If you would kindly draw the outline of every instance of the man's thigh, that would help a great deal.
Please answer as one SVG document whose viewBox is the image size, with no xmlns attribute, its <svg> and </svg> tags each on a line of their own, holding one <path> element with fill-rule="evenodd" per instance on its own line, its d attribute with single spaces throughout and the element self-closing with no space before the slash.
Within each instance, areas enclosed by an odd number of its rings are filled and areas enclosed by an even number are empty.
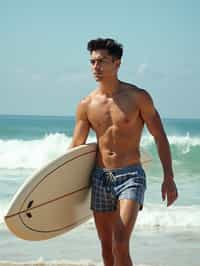
<svg viewBox="0 0 200 266">
<path fill-rule="evenodd" d="M 105 212 L 93 211 L 95 223 L 97 229 L 98 235 L 101 241 L 107 241 L 112 242 L 112 240 L 119 240 L 123 238 L 128 240 L 130 236 L 136 221 L 139 209 L 140 209 L 140 204 L 133 200 L 123 199 L 122 199 L 118 201 L 117 210 L 115 211 Z"/>
<path fill-rule="evenodd" d="M 118 201 L 118 205 L 114 221 L 113 222 L 113 227 L 112 227 L 114 235 L 114 239 L 117 241 L 129 240 L 131 234 L 135 224 L 138 214 L 140 208 L 140 204 L 133 200 L 127 199 L 122 199 Z"/>
<path fill-rule="evenodd" d="M 93 211 L 94 218 L 97 231 L 99 237 L 102 242 L 109 241 L 107 242 L 112 242 L 112 238 L 113 226 L 114 222 L 116 219 L 117 215 L 117 211 L 109 211 L 103 212 L 97 211 Z"/>
</svg>

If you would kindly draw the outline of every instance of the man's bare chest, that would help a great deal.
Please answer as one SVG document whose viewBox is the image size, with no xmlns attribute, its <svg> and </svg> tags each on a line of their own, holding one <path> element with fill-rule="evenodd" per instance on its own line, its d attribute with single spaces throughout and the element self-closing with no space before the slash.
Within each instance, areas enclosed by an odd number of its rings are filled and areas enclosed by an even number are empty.
<svg viewBox="0 0 200 266">
<path fill-rule="evenodd" d="M 90 105 L 88 109 L 88 117 L 90 122 L 94 129 L 99 127 L 106 128 L 113 125 L 117 127 L 128 127 L 132 125 L 135 121 L 139 115 L 139 111 L 135 102 L 131 100 L 127 99 L 107 99 L 105 100 L 94 100 Z"/>
</svg>

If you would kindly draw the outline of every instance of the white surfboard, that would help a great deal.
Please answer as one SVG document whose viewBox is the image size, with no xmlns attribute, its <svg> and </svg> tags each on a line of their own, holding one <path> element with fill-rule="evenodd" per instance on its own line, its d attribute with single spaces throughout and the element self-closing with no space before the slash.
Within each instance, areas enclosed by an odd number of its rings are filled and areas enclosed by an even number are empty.
<svg viewBox="0 0 200 266">
<path fill-rule="evenodd" d="M 95 162 L 96 152 L 96 144 L 87 144 L 71 149 L 64 155 L 55 160 L 28 178 L 16 194 L 11 203 L 5 216 L 5 221 L 9 229 L 17 236 L 26 240 L 42 240 L 51 238 L 61 234 L 73 228 L 91 218 L 90 203 L 89 176 Z"/>
<path fill-rule="evenodd" d="M 51 238 L 64 233 L 81 224 L 91 218 L 92 213 L 90 209 L 90 174 L 95 162 L 97 145 L 93 143 L 79 146 L 69 150 L 65 155 L 61 156 L 40 170 L 35 173 L 29 178 L 25 182 L 16 194 L 11 202 L 5 217 L 5 221 L 9 229 L 18 237 L 27 240 L 43 240 Z M 142 162 L 145 167 L 151 159 L 146 152 L 142 152 Z"/>
</svg>

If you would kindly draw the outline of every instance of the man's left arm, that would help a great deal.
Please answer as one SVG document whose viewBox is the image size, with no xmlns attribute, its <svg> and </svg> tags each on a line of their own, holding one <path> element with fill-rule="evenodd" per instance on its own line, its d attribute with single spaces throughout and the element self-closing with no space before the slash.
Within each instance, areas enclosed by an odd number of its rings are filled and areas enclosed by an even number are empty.
<svg viewBox="0 0 200 266">
<path fill-rule="evenodd" d="M 140 113 L 149 131 L 154 138 L 162 165 L 163 168 L 164 178 L 162 185 L 162 198 L 164 201 L 167 195 L 167 206 L 169 206 L 177 199 L 178 195 L 176 185 L 174 180 L 174 176 L 172 166 L 172 162 L 170 148 L 169 143 L 162 124 L 159 114 L 155 108 L 152 100 L 149 94 L 145 90 L 141 90 L 140 94 L 138 98 L 138 102 Z"/>
</svg>

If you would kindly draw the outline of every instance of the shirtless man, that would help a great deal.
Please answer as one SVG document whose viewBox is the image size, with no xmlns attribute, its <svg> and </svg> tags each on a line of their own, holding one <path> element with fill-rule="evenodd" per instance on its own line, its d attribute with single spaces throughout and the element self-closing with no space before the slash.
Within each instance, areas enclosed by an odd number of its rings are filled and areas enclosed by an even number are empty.
<svg viewBox="0 0 200 266">
<path fill-rule="evenodd" d="M 129 242 L 139 210 L 141 210 L 143 206 L 144 193 L 146 188 L 146 179 L 144 171 L 141 166 L 139 147 L 143 128 L 145 123 L 155 140 L 162 165 L 164 177 L 161 190 L 163 201 L 167 196 L 167 206 L 169 206 L 176 200 L 178 195 L 174 179 L 169 144 L 158 113 L 149 94 L 145 90 L 137 88 L 136 86 L 123 82 L 118 79 L 118 71 L 123 50 L 121 45 L 111 39 L 97 39 L 91 40 L 88 44 L 88 49 L 90 53 L 90 61 L 93 73 L 95 78 L 98 83 L 98 88 L 80 102 L 77 109 L 76 124 L 72 140 L 70 147 L 74 147 L 85 143 L 91 127 L 95 132 L 98 144 L 97 159 L 96 166 L 92 174 L 92 194 L 91 205 L 99 238 L 101 242 L 102 250 L 102 254 L 105 266 L 128 266 L 133 265 L 129 253 Z"/>
</svg>

